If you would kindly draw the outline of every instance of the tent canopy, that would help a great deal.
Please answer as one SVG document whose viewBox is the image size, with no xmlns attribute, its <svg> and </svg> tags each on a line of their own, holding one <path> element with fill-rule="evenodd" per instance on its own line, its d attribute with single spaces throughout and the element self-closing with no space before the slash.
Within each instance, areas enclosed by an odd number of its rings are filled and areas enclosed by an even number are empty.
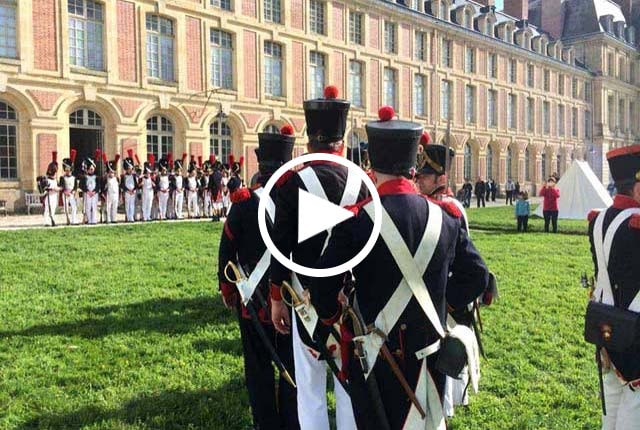
<svg viewBox="0 0 640 430">
<path fill-rule="evenodd" d="M 558 202 L 559 208 L 559 218 L 566 219 L 586 219 L 589 212 L 593 209 L 603 209 L 612 205 L 612 199 L 602 184 L 586 162 L 576 160 L 561 178 L 557 185 L 560 191 L 560 197 Z M 542 202 L 535 211 L 535 215 L 543 216 L 543 207 Z"/>
</svg>

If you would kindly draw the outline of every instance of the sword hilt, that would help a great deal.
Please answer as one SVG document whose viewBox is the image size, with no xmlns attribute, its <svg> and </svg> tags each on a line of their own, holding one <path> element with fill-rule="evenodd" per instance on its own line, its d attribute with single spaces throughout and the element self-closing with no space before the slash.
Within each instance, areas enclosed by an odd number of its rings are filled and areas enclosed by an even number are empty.
<svg viewBox="0 0 640 430">
<path fill-rule="evenodd" d="M 242 279 L 243 278 L 239 269 L 236 265 L 236 264 L 229 260 L 225 267 L 223 272 L 227 281 L 234 284 L 238 284 Z M 232 273 L 234 277 L 229 277 L 229 269 Z"/>
</svg>

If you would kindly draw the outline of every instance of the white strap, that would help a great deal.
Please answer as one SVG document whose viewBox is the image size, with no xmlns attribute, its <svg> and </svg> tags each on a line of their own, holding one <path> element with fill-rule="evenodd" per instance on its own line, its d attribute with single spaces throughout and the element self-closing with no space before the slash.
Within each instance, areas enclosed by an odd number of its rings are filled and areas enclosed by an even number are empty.
<svg viewBox="0 0 640 430">
<path fill-rule="evenodd" d="M 267 196 L 266 205 L 266 209 L 269 216 L 272 221 L 275 222 L 275 215 L 276 209 L 275 204 L 271 196 Z M 261 187 L 254 190 L 254 192 L 259 199 L 261 199 L 263 194 L 264 194 L 264 189 L 265 188 Z"/>
<path fill-rule="evenodd" d="M 354 173 L 353 174 L 349 168 L 348 173 L 347 179 L 341 200 L 340 205 L 341 207 L 353 205 L 357 202 L 360 193 L 361 185 L 361 181 L 358 175 Z"/>
<path fill-rule="evenodd" d="M 301 320 L 305 329 L 311 338 L 313 340 L 313 335 L 319 319 L 318 315 L 313 305 L 304 303 L 304 299 L 305 290 L 300 281 L 296 273 L 292 273 L 292 286 L 298 296 L 302 299 L 302 303 L 294 308 L 295 312 L 297 313 Z"/>
<path fill-rule="evenodd" d="M 421 367 L 417 386 L 415 392 L 417 398 L 422 408 L 427 413 L 423 419 L 416 407 L 412 404 L 408 415 L 402 428 L 404 430 L 446 430 L 446 423 L 443 410 L 438 391 L 426 365 L 426 360 L 424 360 Z"/>
<path fill-rule="evenodd" d="M 461 202 L 455 198 L 451 197 L 448 197 L 443 200 L 445 201 L 452 202 L 459 209 L 462 214 L 465 224 L 465 228 L 468 237 L 471 237 L 466 210 Z"/>
<path fill-rule="evenodd" d="M 328 200 L 328 199 L 321 183 L 315 172 L 311 167 L 307 167 L 298 172 L 298 174 L 308 192 L 314 195 L 323 199 Z"/>
</svg>

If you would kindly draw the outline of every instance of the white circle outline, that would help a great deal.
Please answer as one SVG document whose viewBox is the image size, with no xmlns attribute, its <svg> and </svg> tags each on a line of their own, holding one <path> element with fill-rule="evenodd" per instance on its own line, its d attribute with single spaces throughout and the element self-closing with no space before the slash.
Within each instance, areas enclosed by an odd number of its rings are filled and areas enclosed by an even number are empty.
<svg viewBox="0 0 640 430">
<path fill-rule="evenodd" d="M 279 263 L 296 273 L 311 277 L 330 277 L 340 275 L 350 270 L 364 260 L 374 247 L 380 233 L 382 220 L 382 207 L 380 197 L 374 184 L 367 174 L 360 167 L 343 157 L 325 153 L 311 153 L 292 159 L 279 168 L 271 177 L 264 187 L 263 195 L 269 196 L 278 179 L 288 171 L 302 164 L 313 161 L 325 161 L 337 163 L 357 173 L 368 189 L 374 205 L 374 220 L 372 233 L 364 247 L 356 256 L 341 265 L 330 268 L 312 268 L 301 265 L 286 257 L 274 244 L 268 233 L 266 223 L 266 207 L 267 199 L 259 199 L 258 216 L 258 224 L 260 233 L 267 248 Z"/>
</svg>

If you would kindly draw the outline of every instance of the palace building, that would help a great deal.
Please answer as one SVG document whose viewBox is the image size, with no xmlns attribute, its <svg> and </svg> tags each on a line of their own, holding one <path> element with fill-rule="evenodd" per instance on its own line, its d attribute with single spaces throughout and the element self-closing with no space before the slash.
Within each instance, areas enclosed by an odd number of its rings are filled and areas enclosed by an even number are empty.
<svg viewBox="0 0 640 430">
<path fill-rule="evenodd" d="M 352 104 L 347 143 L 366 141 L 365 122 L 376 118 L 379 106 L 392 104 L 400 118 L 422 123 L 435 142 L 451 144 L 457 153 L 451 177 L 458 188 L 466 178 L 493 178 L 503 186 L 509 176 L 533 192 L 551 172 L 563 173 L 574 159 L 587 159 L 605 184 L 610 180 L 603 155 L 611 148 L 635 143 L 640 134 L 638 112 L 638 47 L 635 29 L 640 17 L 640 0 L 504 0 L 504 11 L 497 11 L 492 0 L 403 0 L 0 0 L 0 197 L 10 208 L 24 206 L 24 193 L 36 189 L 36 177 L 44 172 L 54 149 L 62 159 L 74 148 L 81 158 L 101 148 L 112 158 L 132 147 L 143 161 L 150 152 L 158 159 L 168 153 L 208 157 L 211 152 L 224 161 L 230 154 L 247 159 L 243 173 L 248 179 L 256 170 L 257 133 L 292 124 L 297 136 L 296 156 L 305 152 L 304 99 L 320 96 L 325 85 L 334 84 Z"/>
</svg>

